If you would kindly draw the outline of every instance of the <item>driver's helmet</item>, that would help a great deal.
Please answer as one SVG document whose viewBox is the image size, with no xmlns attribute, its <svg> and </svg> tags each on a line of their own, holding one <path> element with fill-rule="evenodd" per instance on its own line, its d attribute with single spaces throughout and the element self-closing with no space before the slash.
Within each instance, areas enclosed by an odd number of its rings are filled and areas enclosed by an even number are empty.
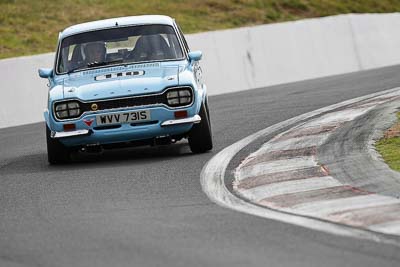
<svg viewBox="0 0 400 267">
<path fill-rule="evenodd" d="M 106 51 L 106 47 L 104 42 L 102 42 L 98 41 L 100 42 L 95 42 L 87 43 L 84 48 L 85 57 L 85 61 L 88 63 L 101 62 L 105 61 Z"/>
</svg>

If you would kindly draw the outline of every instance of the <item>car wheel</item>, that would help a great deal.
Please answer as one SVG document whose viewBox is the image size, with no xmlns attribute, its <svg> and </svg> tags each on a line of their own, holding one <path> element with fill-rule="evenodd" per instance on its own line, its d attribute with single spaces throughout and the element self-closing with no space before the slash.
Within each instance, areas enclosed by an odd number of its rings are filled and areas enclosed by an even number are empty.
<svg viewBox="0 0 400 267">
<path fill-rule="evenodd" d="M 46 124 L 46 136 L 47 142 L 48 162 L 51 164 L 56 164 L 67 163 L 70 159 L 70 150 L 62 144 L 59 140 L 52 138 L 51 139 L 51 134 L 50 130 Z"/>
<path fill-rule="evenodd" d="M 201 118 L 201 122 L 194 125 L 189 133 L 189 144 L 190 148 L 193 153 L 203 153 L 212 149 L 213 147 L 211 130 L 209 118 L 205 105 L 203 104 L 200 110 L 199 114 Z"/>
</svg>

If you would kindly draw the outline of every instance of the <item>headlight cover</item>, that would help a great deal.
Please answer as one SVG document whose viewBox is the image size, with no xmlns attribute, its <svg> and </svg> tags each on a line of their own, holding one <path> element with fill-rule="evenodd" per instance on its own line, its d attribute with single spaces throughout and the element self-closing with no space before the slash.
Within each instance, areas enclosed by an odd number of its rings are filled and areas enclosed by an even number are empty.
<svg viewBox="0 0 400 267">
<path fill-rule="evenodd" d="M 69 102 L 64 102 L 56 103 L 55 106 L 55 114 L 58 120 L 59 119 L 70 119 L 79 117 L 81 114 L 80 106 L 79 102 L 75 101 L 67 101 Z"/>
<path fill-rule="evenodd" d="M 172 107 L 183 106 L 190 104 L 192 101 L 192 93 L 191 89 L 187 88 L 180 88 L 178 89 L 173 89 L 168 91 L 167 93 L 167 97 L 168 105 Z"/>
</svg>

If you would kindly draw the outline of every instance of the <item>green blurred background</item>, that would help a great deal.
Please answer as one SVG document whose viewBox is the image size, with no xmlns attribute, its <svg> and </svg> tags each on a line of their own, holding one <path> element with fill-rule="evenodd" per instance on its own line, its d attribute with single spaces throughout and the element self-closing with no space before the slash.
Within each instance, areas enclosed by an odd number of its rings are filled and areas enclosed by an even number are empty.
<svg viewBox="0 0 400 267">
<path fill-rule="evenodd" d="M 72 0 L 50 0 L 46 1 L 34 0 L 0 0 L 0 58 L 35 54 L 54 51 L 56 44 L 58 32 L 70 25 L 95 20 L 113 17 L 146 14 L 160 14 L 172 16 L 178 21 L 185 33 L 190 33 L 277 22 L 347 13 L 377 13 L 396 12 L 400 10 L 400 0 L 356 0 L 352 1 L 326 0 L 190 0 Z"/>
</svg>

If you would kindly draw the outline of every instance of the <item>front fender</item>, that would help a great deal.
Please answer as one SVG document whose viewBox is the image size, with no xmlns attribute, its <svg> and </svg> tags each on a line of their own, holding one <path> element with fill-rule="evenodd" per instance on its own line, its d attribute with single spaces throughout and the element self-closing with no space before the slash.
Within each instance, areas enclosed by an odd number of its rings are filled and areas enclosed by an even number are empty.
<svg viewBox="0 0 400 267">
<path fill-rule="evenodd" d="M 202 93 L 203 98 L 202 99 L 204 103 L 206 103 L 208 99 L 207 88 L 208 87 L 204 84 L 202 84 L 202 88 L 203 94 Z"/>
<path fill-rule="evenodd" d="M 50 124 L 49 119 L 50 121 L 49 114 L 49 110 L 47 109 L 45 109 L 43 115 L 44 113 L 44 119 L 46 124 L 49 128 L 50 130 Z"/>
<path fill-rule="evenodd" d="M 203 102 L 203 93 L 198 90 L 197 90 L 195 97 L 195 102 L 194 102 L 196 114 L 199 114 L 201 106 Z"/>
</svg>

